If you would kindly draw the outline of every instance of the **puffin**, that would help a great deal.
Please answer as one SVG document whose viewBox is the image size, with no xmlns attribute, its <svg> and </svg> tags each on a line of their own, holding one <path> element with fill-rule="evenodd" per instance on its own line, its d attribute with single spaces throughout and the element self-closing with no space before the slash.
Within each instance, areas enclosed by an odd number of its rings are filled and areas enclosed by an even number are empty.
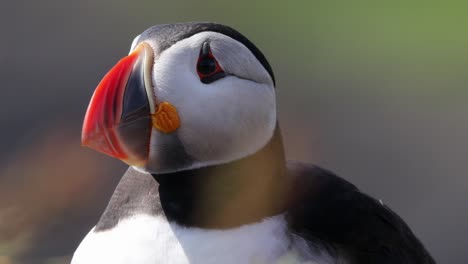
<svg viewBox="0 0 468 264">
<path fill-rule="evenodd" d="M 286 159 L 277 115 L 276 84 L 272 68 L 263 54 L 249 39 L 231 27 L 209 21 L 158 25 L 149 28 L 134 39 L 129 55 L 120 60 L 104 77 L 95 90 L 86 112 L 82 130 L 82 144 L 130 165 L 118 184 L 103 215 L 75 250 L 71 264 L 109 263 L 228 264 L 306 263 L 313 264 L 434 264 L 434 260 L 405 222 L 386 205 L 360 191 L 356 186 L 331 172 L 318 166 Z"/>
</svg>

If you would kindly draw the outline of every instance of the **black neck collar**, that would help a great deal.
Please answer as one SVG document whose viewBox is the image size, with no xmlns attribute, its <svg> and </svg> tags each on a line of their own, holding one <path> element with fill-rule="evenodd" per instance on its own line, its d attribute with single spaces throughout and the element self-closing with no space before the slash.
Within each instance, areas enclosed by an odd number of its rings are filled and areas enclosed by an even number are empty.
<svg viewBox="0 0 468 264">
<path fill-rule="evenodd" d="M 286 165 L 280 131 L 278 125 L 269 143 L 256 153 L 245 158 L 226 164 L 167 174 L 154 174 L 153 176 L 159 184 L 159 194 L 162 209 L 168 219 L 182 225 L 209 228 L 229 228 L 259 221 L 266 217 L 275 215 L 282 212 L 285 206 L 285 198 L 289 183 L 286 171 Z"/>
</svg>

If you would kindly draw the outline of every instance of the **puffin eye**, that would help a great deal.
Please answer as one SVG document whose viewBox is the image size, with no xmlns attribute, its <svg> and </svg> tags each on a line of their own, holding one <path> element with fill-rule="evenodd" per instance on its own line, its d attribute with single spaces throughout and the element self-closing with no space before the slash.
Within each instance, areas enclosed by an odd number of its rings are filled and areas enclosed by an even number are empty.
<svg viewBox="0 0 468 264">
<path fill-rule="evenodd" d="M 216 60 L 211 51 L 210 47 L 209 42 L 204 42 L 201 49 L 199 57 L 197 63 L 197 72 L 199 76 L 202 83 L 208 84 L 226 76 L 224 71 Z"/>
<path fill-rule="evenodd" d="M 205 58 L 200 59 L 197 65 L 197 70 L 199 74 L 204 75 L 208 75 L 216 71 L 216 61 L 212 58 L 207 57 Z"/>
</svg>

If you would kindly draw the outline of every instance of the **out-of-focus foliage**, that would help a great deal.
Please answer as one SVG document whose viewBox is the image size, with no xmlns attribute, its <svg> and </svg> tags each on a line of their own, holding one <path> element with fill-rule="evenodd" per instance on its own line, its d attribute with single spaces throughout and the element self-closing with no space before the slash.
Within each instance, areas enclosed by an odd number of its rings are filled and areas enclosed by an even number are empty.
<svg viewBox="0 0 468 264">
<path fill-rule="evenodd" d="M 1 195 L 0 206 L 0 254 L 5 258 L 0 260 L 0 264 L 7 260 L 7 255 L 20 256 L 25 255 L 33 248 L 37 247 L 37 243 L 45 243 L 36 239 L 45 235 L 50 239 L 48 248 L 49 252 L 63 248 L 63 243 L 67 243 L 67 237 L 80 234 L 84 231 L 82 227 L 76 225 L 85 224 L 76 219 L 80 214 L 84 217 L 93 217 L 85 205 L 94 203 L 93 199 L 100 197 L 104 200 L 108 198 L 99 193 L 102 185 L 113 184 L 100 175 L 111 173 L 107 166 L 99 166 L 103 159 L 97 158 L 82 151 L 76 146 L 77 142 L 70 135 L 75 133 L 59 127 L 52 129 L 45 135 L 40 135 L 36 144 L 24 148 L 19 157 L 14 157 L 6 163 L 0 171 L 2 176 L 0 190 Z M 102 206 L 103 202 L 97 202 Z"/>
</svg>

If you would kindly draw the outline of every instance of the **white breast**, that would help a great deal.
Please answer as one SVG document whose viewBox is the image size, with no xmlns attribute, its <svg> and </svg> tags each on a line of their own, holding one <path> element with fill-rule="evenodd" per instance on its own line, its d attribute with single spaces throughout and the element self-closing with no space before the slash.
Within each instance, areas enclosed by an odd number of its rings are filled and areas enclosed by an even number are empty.
<svg viewBox="0 0 468 264">
<path fill-rule="evenodd" d="M 252 263 L 256 264 L 277 263 L 283 263 L 284 258 L 290 258 L 294 255 L 294 262 L 286 263 L 304 263 L 298 259 L 300 252 L 290 247 L 299 244 L 291 241 L 291 237 L 286 233 L 286 225 L 283 215 L 272 217 L 255 224 L 245 225 L 235 229 L 219 230 L 211 230 L 196 228 L 186 228 L 174 223 L 170 223 L 164 218 L 160 216 L 139 215 L 123 220 L 113 229 L 97 232 L 91 231 L 80 244 L 73 257 L 72 264 L 112 263 L 117 264 L 129 263 L 150 264 L 160 263 L 177 264 L 217 264 Z M 316 263 L 330 263 L 324 258 L 325 262 Z"/>
</svg>

